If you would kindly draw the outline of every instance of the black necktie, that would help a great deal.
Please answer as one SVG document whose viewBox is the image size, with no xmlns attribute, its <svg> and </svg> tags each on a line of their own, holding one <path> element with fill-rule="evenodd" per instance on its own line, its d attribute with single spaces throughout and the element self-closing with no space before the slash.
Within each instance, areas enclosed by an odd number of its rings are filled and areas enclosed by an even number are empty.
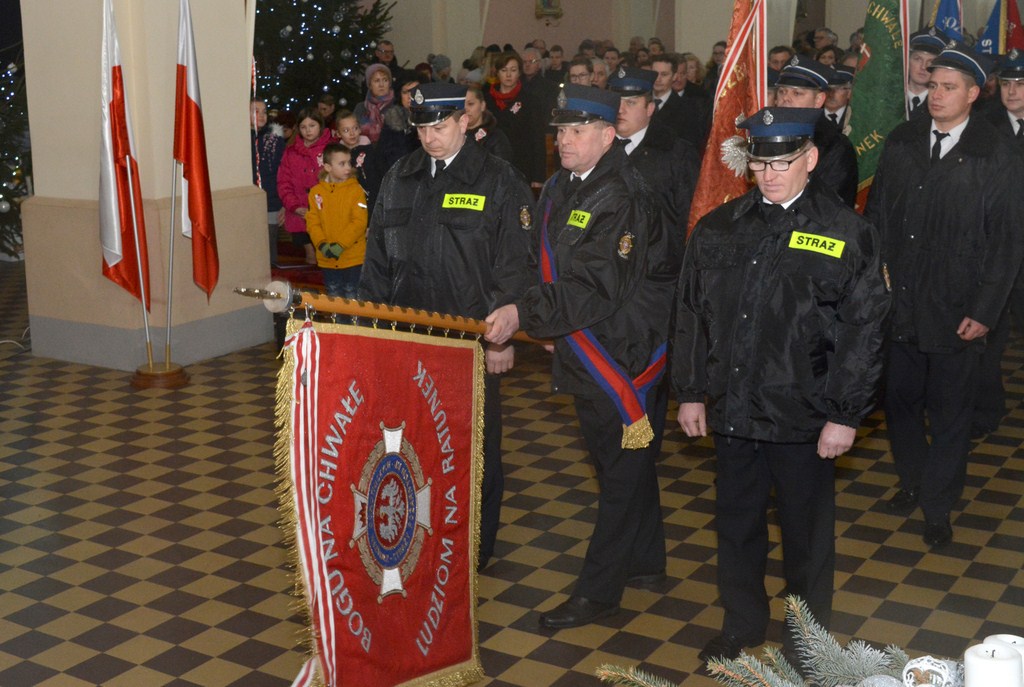
<svg viewBox="0 0 1024 687">
<path fill-rule="evenodd" d="M 582 178 L 574 174 L 571 174 L 570 179 L 567 186 L 566 193 L 567 197 L 575 194 L 582 182 Z"/>
<path fill-rule="evenodd" d="M 839 125 L 838 118 L 838 114 L 836 113 L 829 113 L 827 116 L 836 127 L 840 126 Z"/>
<path fill-rule="evenodd" d="M 941 144 L 942 140 L 950 135 L 949 133 L 943 133 L 933 129 L 933 133 L 935 136 L 935 142 L 932 147 L 931 154 L 931 162 L 934 163 L 940 159 L 941 155 Z"/>
<path fill-rule="evenodd" d="M 661 99 L 655 99 L 656 107 L 656 111 L 660 110 L 662 106 L 663 102 Z"/>
<path fill-rule="evenodd" d="M 921 98 L 918 96 L 913 96 L 911 102 L 911 112 L 917 109 L 917 108 L 921 103 Z"/>
<path fill-rule="evenodd" d="M 775 223 L 782 219 L 786 209 L 781 205 L 772 203 L 762 202 L 760 205 L 760 210 L 765 221 L 770 225 Z"/>
<path fill-rule="evenodd" d="M 1019 118 L 1016 120 L 1018 127 L 1016 133 L 1016 139 L 1024 139 L 1024 118 Z"/>
<path fill-rule="evenodd" d="M 446 169 L 446 162 L 443 160 L 436 160 L 435 163 L 434 179 L 435 178 Z"/>
</svg>

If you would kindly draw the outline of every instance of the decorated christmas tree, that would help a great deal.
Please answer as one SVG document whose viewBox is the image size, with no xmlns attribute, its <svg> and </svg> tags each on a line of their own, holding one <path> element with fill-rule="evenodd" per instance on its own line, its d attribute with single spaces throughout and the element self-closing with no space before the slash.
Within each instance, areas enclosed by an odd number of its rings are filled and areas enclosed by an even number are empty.
<svg viewBox="0 0 1024 687">
<path fill-rule="evenodd" d="M 22 65 L 20 59 L 3 67 L 0 73 L 0 254 L 16 257 L 22 252 L 20 204 L 29 193 L 31 159 L 29 149 L 27 102 Z"/>
<path fill-rule="evenodd" d="M 360 0 L 258 0 L 254 50 L 256 58 L 256 95 L 266 100 L 270 108 L 293 110 L 314 103 L 324 92 L 333 95 L 342 107 L 350 108 L 362 98 L 362 76 L 365 66 L 371 62 L 377 43 L 390 28 L 391 10 L 395 2 L 385 4 L 378 0 L 364 9 Z"/>
</svg>

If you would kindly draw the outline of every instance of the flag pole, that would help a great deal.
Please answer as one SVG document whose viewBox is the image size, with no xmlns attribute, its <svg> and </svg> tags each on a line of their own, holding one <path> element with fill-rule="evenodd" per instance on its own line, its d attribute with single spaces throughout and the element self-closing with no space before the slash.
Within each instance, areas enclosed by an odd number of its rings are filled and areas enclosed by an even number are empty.
<svg viewBox="0 0 1024 687">
<path fill-rule="evenodd" d="M 167 309 L 165 355 L 165 369 L 171 369 L 171 342 L 172 320 L 173 283 L 175 232 L 175 222 L 179 163 L 172 157 L 172 187 L 170 199 L 170 209 L 167 286 Z"/>
<path fill-rule="evenodd" d="M 153 366 L 153 352 L 147 307 L 148 299 L 147 300 L 146 281 L 143 275 L 141 253 L 139 245 L 138 222 L 135 201 L 135 190 L 132 182 L 131 165 L 133 160 L 129 157 L 127 161 L 128 171 L 127 178 L 132 220 L 132 230 L 134 239 L 137 267 L 139 274 L 139 281 L 146 347 L 147 359 L 147 365 L 150 370 Z"/>
<path fill-rule="evenodd" d="M 182 366 L 171 362 L 171 342 L 173 287 L 173 266 L 175 227 L 175 211 L 177 187 L 177 160 L 172 162 L 172 185 L 169 235 L 167 297 L 167 308 L 165 358 L 164 366 L 160 369 L 154 368 L 152 347 L 147 318 L 146 331 L 148 365 L 137 369 L 131 381 L 133 387 L 142 389 L 151 388 L 177 389 L 186 386 L 189 381 L 189 376 Z"/>
</svg>

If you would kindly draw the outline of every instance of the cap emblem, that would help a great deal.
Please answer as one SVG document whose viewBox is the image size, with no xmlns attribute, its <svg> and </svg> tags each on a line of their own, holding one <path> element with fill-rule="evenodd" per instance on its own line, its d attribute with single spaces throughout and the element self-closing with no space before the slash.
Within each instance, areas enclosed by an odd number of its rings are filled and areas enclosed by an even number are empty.
<svg viewBox="0 0 1024 687">
<path fill-rule="evenodd" d="M 936 28 L 933 26 L 929 28 L 928 34 L 931 36 L 935 37 L 936 35 Z"/>
<path fill-rule="evenodd" d="M 414 103 L 415 101 L 417 105 L 422 105 L 425 99 L 421 91 L 417 88 L 413 96 Z"/>
<path fill-rule="evenodd" d="M 557 107 L 560 109 L 565 109 L 568 103 L 568 100 L 565 94 L 564 89 L 562 89 L 559 94 L 557 98 Z"/>
<path fill-rule="evenodd" d="M 1017 48 L 1013 48 L 1008 55 L 1009 60 L 1016 60 L 1020 57 L 1021 53 L 1019 52 Z"/>
<path fill-rule="evenodd" d="M 957 47 L 957 43 L 955 39 L 951 39 L 945 46 L 949 49 L 954 49 Z"/>
<path fill-rule="evenodd" d="M 764 113 L 762 120 L 766 126 L 770 126 L 774 121 L 774 117 L 770 111 L 766 110 Z"/>
<path fill-rule="evenodd" d="M 626 74 L 625 69 L 621 66 L 617 73 L 618 78 L 623 79 L 621 78 L 625 78 Z"/>
<path fill-rule="evenodd" d="M 789 64 L 793 66 L 798 66 L 800 62 L 799 56 L 795 56 L 790 60 Z"/>
</svg>

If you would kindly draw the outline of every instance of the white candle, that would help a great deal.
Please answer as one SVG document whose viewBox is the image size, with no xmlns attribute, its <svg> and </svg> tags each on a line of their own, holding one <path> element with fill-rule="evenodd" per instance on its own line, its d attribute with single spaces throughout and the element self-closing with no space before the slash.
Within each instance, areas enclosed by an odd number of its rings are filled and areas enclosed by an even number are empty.
<svg viewBox="0 0 1024 687">
<path fill-rule="evenodd" d="M 966 651 L 964 659 L 965 675 L 965 687 L 1024 687 L 1022 680 L 1022 657 L 1013 647 L 1004 643 L 985 643 L 971 647 Z"/>
<path fill-rule="evenodd" d="M 1024 681 L 1024 637 L 1007 634 L 999 634 L 986 637 L 984 641 L 987 644 L 1007 644 L 1014 648 L 1022 657 L 1022 681 Z"/>
</svg>

